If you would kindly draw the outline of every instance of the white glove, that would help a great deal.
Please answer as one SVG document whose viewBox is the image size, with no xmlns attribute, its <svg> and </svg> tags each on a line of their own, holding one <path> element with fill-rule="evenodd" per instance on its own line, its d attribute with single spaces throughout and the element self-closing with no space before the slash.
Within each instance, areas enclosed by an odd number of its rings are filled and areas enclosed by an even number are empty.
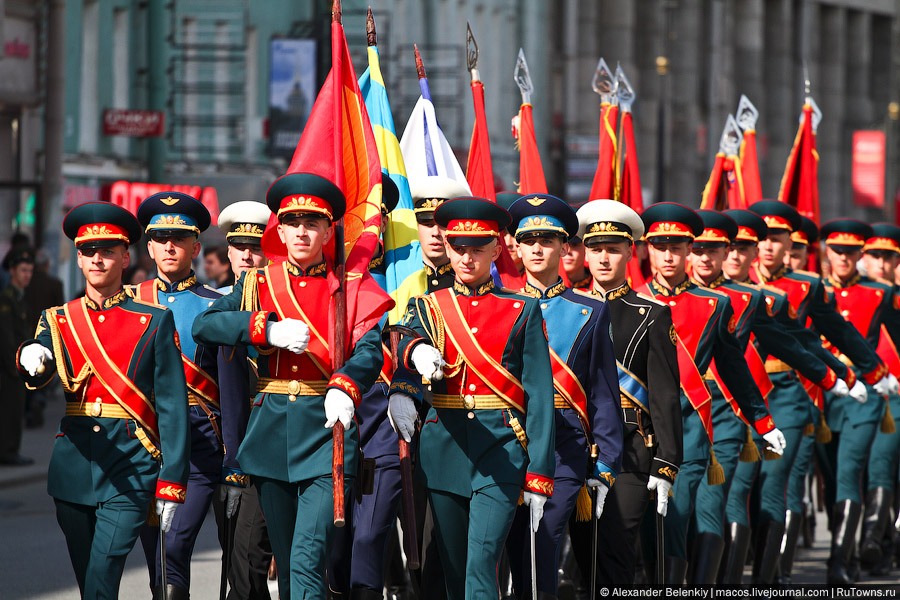
<svg viewBox="0 0 900 600">
<path fill-rule="evenodd" d="M 865 385 L 861 380 L 857 380 L 852 388 L 850 389 L 849 394 L 852 398 L 861 404 L 867 402 L 868 398 L 868 394 L 867 389 Z"/>
<path fill-rule="evenodd" d="M 530 522 L 533 531 L 537 531 L 544 512 L 544 506 L 547 500 L 547 497 L 540 494 L 529 492 L 524 492 L 523 499 L 524 504 L 530 507 Z"/>
<path fill-rule="evenodd" d="M 325 428 L 332 428 L 338 420 L 347 428 L 355 413 L 355 406 L 352 398 L 344 392 L 335 388 L 331 388 L 326 392 L 324 404 L 326 419 Z"/>
<path fill-rule="evenodd" d="M 845 381 L 839 378 L 838 378 L 834 386 L 828 391 L 838 397 L 846 397 L 851 392 Z"/>
<path fill-rule="evenodd" d="M 31 376 L 36 376 L 39 370 L 42 370 L 44 363 L 52 360 L 53 356 L 49 349 L 40 344 L 30 344 L 22 348 L 19 357 L 19 362 L 23 369 Z"/>
<path fill-rule="evenodd" d="M 176 509 L 180 504 L 168 500 L 158 499 L 156 501 L 156 512 L 159 517 L 159 524 L 161 532 L 167 532 L 170 530 Z"/>
<path fill-rule="evenodd" d="M 416 423 L 418 415 L 413 399 L 405 394 L 399 393 L 394 393 L 389 397 L 388 416 L 392 427 L 406 442 L 410 442 L 412 437 L 416 431 Z"/>
<path fill-rule="evenodd" d="M 786 447 L 786 440 L 783 434 L 779 429 L 776 428 L 762 436 L 768 445 L 767 449 L 776 454 L 781 455 L 783 454 Z"/>
<path fill-rule="evenodd" d="M 610 489 L 606 484 L 596 479 L 591 478 L 586 481 L 586 485 L 590 488 L 595 488 L 597 494 L 595 512 L 598 519 L 601 517 L 605 504 L 606 499 Z"/>
<path fill-rule="evenodd" d="M 227 519 L 230 519 L 236 515 L 238 510 L 242 494 L 242 488 L 231 485 L 223 485 L 225 496 L 225 515 Z"/>
<path fill-rule="evenodd" d="M 418 373 L 423 377 L 431 381 L 441 380 L 443 377 L 442 367 L 445 363 L 439 351 L 435 348 L 429 345 L 422 343 L 414 348 L 411 355 L 411 359 Z"/>
<path fill-rule="evenodd" d="M 647 486 L 648 490 L 652 491 L 656 491 L 657 507 L 657 513 L 663 517 L 665 517 L 667 513 L 667 508 L 670 490 L 672 489 L 672 483 L 664 479 L 650 475 Z"/>
<path fill-rule="evenodd" d="M 883 396 L 893 393 L 897 393 L 898 389 L 898 382 L 896 377 L 890 373 L 873 385 L 876 392 Z"/>
<path fill-rule="evenodd" d="M 302 353 L 306 348 L 309 342 L 309 328 L 304 321 L 297 319 L 285 319 L 280 321 L 267 323 L 266 330 L 266 339 L 271 346 L 281 348 L 297 354 Z"/>
</svg>

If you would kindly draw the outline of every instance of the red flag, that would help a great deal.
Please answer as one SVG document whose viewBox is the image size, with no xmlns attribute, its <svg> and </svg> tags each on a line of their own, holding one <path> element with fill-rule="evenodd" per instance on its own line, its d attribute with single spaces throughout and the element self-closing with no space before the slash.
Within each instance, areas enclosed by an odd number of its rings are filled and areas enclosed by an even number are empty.
<svg viewBox="0 0 900 600">
<path fill-rule="evenodd" d="M 741 173 L 740 160 L 737 156 L 727 156 L 720 151 L 716 156 L 714 165 L 707 183 L 702 195 L 700 208 L 710 210 L 745 209 L 747 205 L 744 199 Z"/>
<path fill-rule="evenodd" d="M 536 140 L 531 103 L 525 103 L 520 106 L 517 136 L 520 155 L 519 184 L 518 189 L 519 194 L 536 193 L 547 193 L 548 190 Z"/>
<path fill-rule="evenodd" d="M 756 133 L 755 129 L 748 129 L 743 131 L 743 137 L 740 152 L 741 173 L 743 186 L 743 193 L 745 205 L 749 205 L 763 199 L 762 187 L 758 161 Z"/>
<path fill-rule="evenodd" d="M 642 191 L 638 160 L 634 136 L 632 112 L 625 110 L 622 115 L 622 133 L 624 145 L 623 162 L 621 177 L 621 192 L 617 198 L 640 215 L 643 209 Z"/>
<path fill-rule="evenodd" d="M 816 135 L 813 129 L 813 107 L 808 101 L 803 107 L 802 119 L 795 138 L 794 143 L 787 161 L 778 196 L 779 200 L 789 204 L 818 225 L 820 220 L 818 185 L 818 154 L 816 150 Z"/>
<path fill-rule="evenodd" d="M 332 68 L 317 97 L 287 173 L 312 173 L 328 179 L 343 191 L 346 201 L 346 211 L 343 218 L 344 233 L 346 309 L 347 339 L 351 346 L 376 323 L 393 302 L 377 285 L 368 273 L 368 265 L 378 245 L 381 216 L 381 165 L 374 136 L 349 53 L 343 28 L 339 18 L 334 18 L 332 24 Z M 276 231 L 277 219 L 273 214 L 264 235 L 263 248 L 271 260 L 287 256 L 287 252 Z M 331 262 L 335 255 L 333 246 L 325 252 Z M 335 278 L 334 288 L 342 283 Z"/>
<path fill-rule="evenodd" d="M 591 190 L 589 199 L 614 199 L 616 190 L 616 170 L 617 144 L 616 131 L 618 112 L 618 106 L 602 101 L 601 108 L 599 135 L 599 147 L 598 164 Z"/>
<path fill-rule="evenodd" d="M 474 196 L 485 198 L 496 203 L 496 190 L 494 181 L 488 129 L 485 108 L 484 86 L 480 80 L 474 79 L 471 83 L 474 105 L 475 119 L 467 163 L 466 178 Z M 513 289 L 519 289 L 525 284 L 509 254 L 504 250 L 494 263 L 504 286 Z"/>
</svg>

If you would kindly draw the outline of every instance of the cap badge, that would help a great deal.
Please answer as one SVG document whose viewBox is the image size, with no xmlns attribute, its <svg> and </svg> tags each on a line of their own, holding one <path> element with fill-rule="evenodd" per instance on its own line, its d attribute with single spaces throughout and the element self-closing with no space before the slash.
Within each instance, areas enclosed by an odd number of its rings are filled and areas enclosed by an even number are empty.
<svg viewBox="0 0 900 600">
<path fill-rule="evenodd" d="M 168 206 L 172 206 L 177 203 L 178 203 L 180 199 L 178 198 L 174 198 L 170 196 L 167 197 L 162 199 L 161 198 L 161 202 Z"/>
<path fill-rule="evenodd" d="M 533 197 L 526 200 L 526 201 L 533 206 L 539 206 L 544 203 L 547 199 L 537 197 Z"/>
</svg>

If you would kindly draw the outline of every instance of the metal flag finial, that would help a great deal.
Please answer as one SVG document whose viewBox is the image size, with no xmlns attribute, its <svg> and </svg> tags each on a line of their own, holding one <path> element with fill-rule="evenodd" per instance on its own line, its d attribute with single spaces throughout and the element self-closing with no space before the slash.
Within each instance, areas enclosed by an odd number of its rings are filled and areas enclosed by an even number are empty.
<svg viewBox="0 0 900 600">
<path fill-rule="evenodd" d="M 472 31 L 470 24 L 467 21 L 466 48 L 466 55 L 467 67 L 470 72 L 472 81 L 480 81 L 477 65 L 479 52 L 477 42 Z"/>
<path fill-rule="evenodd" d="M 635 92 L 621 66 L 617 62 L 617 67 L 615 72 L 616 88 L 616 94 L 619 105 L 624 112 L 630 112 L 636 96 Z"/>
<path fill-rule="evenodd" d="M 592 88 L 601 98 L 601 102 L 607 102 L 612 103 L 615 99 L 616 90 L 615 83 L 612 73 L 604 59 L 601 57 L 597 65 L 592 81 Z"/>
<path fill-rule="evenodd" d="M 743 135 L 739 126 L 733 115 L 729 114 L 720 139 L 719 151 L 726 156 L 734 156 L 738 155 Z"/>
<path fill-rule="evenodd" d="M 750 130 L 755 130 L 759 114 L 759 111 L 746 95 L 741 94 L 736 114 L 736 121 L 742 132 Z"/>
<path fill-rule="evenodd" d="M 417 46 L 417 44 L 414 44 L 414 50 L 416 69 L 418 79 L 426 79 L 426 73 L 422 58 Z"/>
<path fill-rule="evenodd" d="M 804 93 L 806 97 L 811 97 L 811 84 L 809 74 L 808 65 L 804 59 L 802 69 L 803 67 L 804 87 Z"/>
<path fill-rule="evenodd" d="M 366 20 L 367 46 L 371 47 L 377 45 L 377 38 L 374 18 L 373 13 L 371 7 L 368 7 L 367 11 Z"/>
<path fill-rule="evenodd" d="M 523 49 L 520 47 L 517 57 L 514 73 L 514 79 L 520 91 L 523 104 L 529 104 L 531 100 L 531 95 L 534 89 L 528 66 Z"/>
</svg>

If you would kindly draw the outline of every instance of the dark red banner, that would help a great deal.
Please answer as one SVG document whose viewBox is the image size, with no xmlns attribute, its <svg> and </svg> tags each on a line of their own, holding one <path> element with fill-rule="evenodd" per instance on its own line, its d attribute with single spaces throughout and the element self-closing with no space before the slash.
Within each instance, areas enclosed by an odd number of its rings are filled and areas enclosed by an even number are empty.
<svg viewBox="0 0 900 600">
<path fill-rule="evenodd" d="M 886 141 L 885 132 L 876 130 L 858 131 L 853 133 L 852 142 L 852 167 L 851 176 L 854 204 L 858 206 L 884 208 L 885 188 Z"/>
<path fill-rule="evenodd" d="M 103 113 L 103 134 L 107 136 L 152 137 L 160 137 L 164 135 L 165 129 L 165 113 L 161 111 L 120 109 L 105 109 Z"/>
</svg>

